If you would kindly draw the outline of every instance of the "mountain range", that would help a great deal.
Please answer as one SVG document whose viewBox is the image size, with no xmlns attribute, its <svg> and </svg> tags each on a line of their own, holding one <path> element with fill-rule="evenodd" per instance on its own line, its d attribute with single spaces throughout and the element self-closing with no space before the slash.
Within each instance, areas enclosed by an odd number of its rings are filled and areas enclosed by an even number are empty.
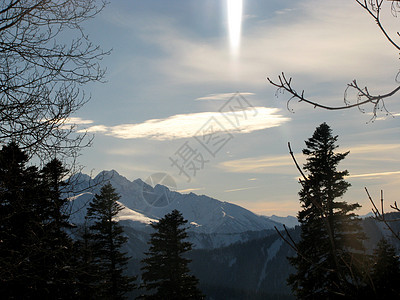
<svg viewBox="0 0 400 300">
<path fill-rule="evenodd" d="M 171 190 L 166 186 L 159 184 L 152 186 L 140 179 L 131 181 L 121 175 L 115 170 L 101 172 L 94 178 L 84 174 L 76 174 L 72 181 L 75 193 L 82 192 L 75 196 L 70 198 L 71 208 L 71 222 L 78 224 L 83 224 L 87 206 L 94 196 L 100 189 L 103 184 L 110 182 L 120 196 L 119 201 L 123 208 L 118 217 L 123 225 L 141 231 L 147 231 L 150 223 L 156 221 L 175 209 L 179 210 L 188 222 L 188 231 L 196 247 L 203 248 L 226 246 L 238 241 L 245 241 L 255 237 L 259 237 L 261 231 L 263 235 L 274 231 L 274 227 L 282 229 L 282 222 L 291 227 L 296 225 L 292 217 L 283 218 L 274 216 L 270 217 L 258 215 L 240 206 L 227 202 L 223 202 L 207 196 L 192 193 L 184 194 Z"/>
<path fill-rule="evenodd" d="M 209 299 L 285 299 L 290 296 L 290 290 L 287 286 L 284 279 L 290 268 L 285 258 L 290 250 L 277 235 L 275 228 L 283 229 L 283 221 L 289 227 L 297 225 L 294 217 L 261 216 L 235 204 L 220 201 L 207 196 L 191 193 L 185 194 L 174 191 L 162 184 L 151 185 L 140 179 L 131 181 L 114 171 L 103 171 L 93 178 L 84 174 L 77 174 L 69 181 L 76 196 L 70 198 L 71 222 L 79 226 L 84 223 L 88 205 L 104 184 L 110 182 L 120 196 L 119 202 L 123 208 L 118 217 L 128 239 L 125 250 L 131 258 L 128 265 L 129 271 L 132 275 L 140 275 L 141 260 L 148 249 L 148 241 L 153 228 L 148 224 L 155 222 L 174 209 L 179 210 L 188 222 L 187 231 L 194 250 L 190 254 L 192 271 L 200 280 L 200 287 Z M 134 299 L 136 290 L 129 297 Z"/>
<path fill-rule="evenodd" d="M 278 235 L 274 227 L 279 230 L 283 228 L 283 223 L 290 228 L 288 232 L 295 241 L 299 240 L 300 228 L 295 217 L 259 216 L 239 206 L 203 195 L 179 193 L 161 184 L 151 185 L 140 179 L 130 181 L 113 170 L 100 172 L 94 179 L 84 174 L 77 174 L 72 179 L 75 196 L 70 198 L 71 222 L 79 226 L 84 223 L 87 205 L 100 190 L 101 186 L 109 181 L 121 197 L 119 201 L 123 208 L 118 217 L 128 239 L 124 250 L 130 255 L 129 272 L 133 275 L 140 275 L 141 260 L 148 249 L 148 242 L 152 227 L 148 224 L 155 222 L 174 209 L 178 209 L 188 221 L 189 240 L 194 244 L 194 249 L 190 254 L 192 272 L 200 281 L 200 287 L 208 299 L 294 299 L 285 279 L 294 271 L 286 258 L 297 254 Z M 383 224 L 370 217 L 364 217 L 361 222 L 367 237 L 365 244 L 370 253 L 384 235 L 400 250 L 400 243 L 392 239 L 390 233 Z M 400 218 L 400 214 L 388 214 L 387 218 Z M 400 225 L 394 224 L 394 230 L 400 231 Z M 135 298 L 134 291 L 130 298 Z"/>
</svg>

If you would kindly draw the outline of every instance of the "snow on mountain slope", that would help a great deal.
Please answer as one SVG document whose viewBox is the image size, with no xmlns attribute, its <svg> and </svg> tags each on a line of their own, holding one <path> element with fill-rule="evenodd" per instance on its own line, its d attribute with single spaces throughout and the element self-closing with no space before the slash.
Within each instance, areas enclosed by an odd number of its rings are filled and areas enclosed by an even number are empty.
<svg viewBox="0 0 400 300">
<path fill-rule="evenodd" d="M 82 224 L 85 222 L 85 218 L 90 201 L 94 198 L 94 193 L 86 192 L 81 194 L 74 197 L 70 198 L 70 204 L 69 208 L 71 213 L 70 216 L 70 222 L 77 224 Z M 123 208 L 119 213 L 117 219 L 119 221 L 129 221 L 124 224 L 132 227 L 137 228 L 145 226 L 153 222 L 157 222 L 157 220 L 148 217 L 140 213 L 135 211 L 128 208 L 120 202 L 118 202 Z"/>
<path fill-rule="evenodd" d="M 128 208 L 122 204 L 123 203 L 117 202 L 123 206 L 123 208 L 119 213 L 117 217 L 117 220 L 122 221 L 124 220 L 138 222 L 145 224 L 149 224 L 153 222 L 157 222 L 157 220 L 155 219 L 150 218 L 142 214 Z"/>
<path fill-rule="evenodd" d="M 248 231 L 256 231 L 272 229 L 276 226 L 281 229 L 281 224 L 269 219 L 255 214 L 237 205 L 220 201 L 204 195 L 199 196 L 193 193 L 187 194 L 183 194 L 169 190 L 166 186 L 161 185 L 151 186 L 139 179 L 130 181 L 113 170 L 102 172 L 90 181 L 89 177 L 81 176 L 83 179 L 78 188 L 82 189 L 91 184 L 95 186 L 93 192 L 98 193 L 102 184 L 110 182 L 121 197 L 119 201 L 127 208 L 120 218 L 124 220 L 128 220 L 132 219 L 135 223 L 148 224 L 150 221 L 160 219 L 168 213 L 175 209 L 179 210 L 188 221 L 190 227 L 190 231 L 201 233 L 221 233 L 225 234 L 240 233 Z M 92 195 L 85 193 L 71 200 L 77 208 L 88 201 L 88 197 L 94 197 Z M 87 211 L 79 208 L 78 213 L 82 221 L 82 213 Z"/>
</svg>

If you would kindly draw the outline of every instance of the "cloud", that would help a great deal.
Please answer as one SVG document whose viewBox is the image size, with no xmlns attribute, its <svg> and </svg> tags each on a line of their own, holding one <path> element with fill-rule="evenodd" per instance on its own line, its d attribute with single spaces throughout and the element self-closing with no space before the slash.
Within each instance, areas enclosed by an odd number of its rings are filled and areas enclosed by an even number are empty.
<svg viewBox="0 0 400 300">
<path fill-rule="evenodd" d="M 347 161 L 351 162 L 352 164 L 356 164 L 358 168 L 362 168 L 365 173 L 372 173 L 368 170 L 374 169 L 378 169 L 385 168 L 392 169 L 393 165 L 400 163 L 400 159 L 398 155 L 400 148 L 400 144 L 389 143 L 387 144 L 368 144 L 351 146 L 346 149 L 350 151 Z M 341 152 L 345 152 L 342 149 Z"/>
<path fill-rule="evenodd" d="M 279 15 L 282 14 L 286 14 L 294 11 L 296 9 L 290 8 L 286 8 L 279 10 L 275 11 L 275 14 Z"/>
<path fill-rule="evenodd" d="M 189 193 L 195 191 L 204 190 L 204 188 L 187 188 L 189 189 L 178 190 L 177 192 L 181 193 L 182 194 Z"/>
<path fill-rule="evenodd" d="M 194 100 L 222 100 L 226 101 L 235 96 L 238 93 L 219 93 L 217 94 L 209 94 L 209 95 L 197 98 Z M 240 92 L 240 95 L 245 96 L 251 95 L 255 95 L 254 93 L 248 92 Z"/>
<path fill-rule="evenodd" d="M 278 126 L 291 120 L 277 113 L 280 109 L 263 107 L 252 107 L 252 108 L 223 113 L 217 112 L 205 112 L 185 114 L 178 114 L 162 119 L 154 119 L 148 120 L 142 123 L 132 124 L 123 124 L 114 126 L 96 125 L 78 132 L 98 132 L 110 136 L 123 139 L 134 139 L 143 138 L 157 140 L 168 140 L 184 138 L 189 138 L 195 136 L 200 136 L 206 133 L 224 133 L 229 134 L 242 133 L 246 133 Z"/>
<path fill-rule="evenodd" d="M 376 26 L 355 4 L 348 1 L 336 1 L 332 3 L 311 0 L 291 5 L 290 9 L 284 9 L 273 18 L 257 24 L 256 18 L 248 20 L 249 26 L 244 23 L 243 33 L 239 59 L 235 61 L 230 57 L 227 40 L 223 37 L 216 39 L 200 38 L 166 20 L 164 26 L 156 25 L 152 35 L 143 35 L 144 41 L 158 47 L 165 55 L 154 61 L 148 61 L 159 74 L 165 74 L 169 81 L 184 83 L 238 83 L 255 86 L 267 86 L 266 77 L 277 75 L 284 71 L 294 75 L 307 75 L 296 78 L 296 84 L 303 80 L 311 81 L 314 85 L 319 82 L 331 82 L 338 79 L 341 85 L 356 78 L 361 79 L 372 78 L 384 86 L 388 85 L 387 79 L 393 75 L 388 70 L 387 65 L 392 65 L 397 58 L 397 51 L 390 51 L 390 46 L 383 42 Z M 376 35 L 371 34 L 375 29 Z"/>
<path fill-rule="evenodd" d="M 259 188 L 259 186 L 255 186 L 257 187 L 246 187 L 234 189 L 225 190 L 224 192 L 233 192 L 246 190 Z"/>
<path fill-rule="evenodd" d="M 65 119 L 63 124 L 61 128 L 65 129 L 66 130 L 71 130 L 71 128 L 75 128 L 80 125 L 88 125 L 93 123 L 95 121 L 90 120 L 86 120 L 79 117 L 70 117 L 66 119 Z"/>
<path fill-rule="evenodd" d="M 69 117 L 65 122 L 65 124 L 83 125 L 91 124 L 95 122 L 92 120 L 86 120 L 79 117 Z"/>
<path fill-rule="evenodd" d="M 349 148 L 350 154 L 356 154 L 375 153 L 381 152 L 384 153 L 390 151 L 396 150 L 400 150 L 400 144 L 363 144 L 365 145 L 360 145 Z"/>
<path fill-rule="evenodd" d="M 276 201 L 271 201 L 271 199 L 265 199 L 265 201 L 257 202 L 250 202 L 246 203 L 246 208 L 258 214 L 263 215 L 271 216 L 272 214 L 280 216 L 286 216 L 290 215 L 295 216 L 301 208 L 299 202 L 295 200 L 290 200 L 284 199 Z M 239 205 L 242 203 L 238 203 Z"/>
<path fill-rule="evenodd" d="M 396 175 L 400 175 L 400 171 L 390 171 L 386 172 L 379 172 L 371 173 L 361 174 L 351 175 L 347 177 L 354 178 L 373 177 L 376 178 L 376 177 L 387 176 Z"/>
<path fill-rule="evenodd" d="M 103 125 L 96 125 L 94 126 L 88 127 L 88 128 L 84 130 L 80 130 L 78 131 L 79 133 L 83 132 L 94 133 L 106 133 L 108 131 L 108 127 Z"/>
<path fill-rule="evenodd" d="M 286 174 L 286 169 L 281 168 L 289 166 L 293 169 L 293 162 L 289 155 L 283 155 L 281 156 L 266 156 L 247 158 L 241 159 L 222 162 L 219 166 L 223 169 L 228 172 L 239 173 L 280 173 L 285 172 Z"/>
<path fill-rule="evenodd" d="M 288 155 L 274 156 L 259 156 L 227 161 L 220 163 L 219 167 L 228 172 L 239 173 L 252 173 L 275 174 L 293 174 L 296 170 L 292 159 L 289 154 Z M 340 148 L 340 152 L 344 152 L 350 149 L 350 154 L 346 160 L 346 162 L 350 162 L 354 165 L 357 161 L 357 169 L 368 167 L 377 168 L 371 163 L 378 163 L 382 169 L 385 167 L 390 168 L 393 164 L 393 162 L 399 163 L 398 154 L 400 150 L 400 144 L 366 144 L 362 145 L 358 145 L 347 149 Z M 369 172 L 366 170 L 368 172 L 356 175 L 350 175 L 351 178 L 379 176 L 393 175 L 398 174 L 398 171 L 374 172 Z M 299 165 L 302 166 L 305 161 L 305 156 L 299 153 L 298 154 L 294 154 Z M 382 165 L 383 162 L 388 162 L 388 165 Z M 299 175 L 296 175 L 296 181 Z"/>
<path fill-rule="evenodd" d="M 124 156 L 143 156 L 151 154 L 155 155 L 151 151 L 150 147 L 138 148 L 137 146 L 133 148 L 131 147 L 125 147 L 117 146 L 116 148 L 112 148 L 108 150 L 106 150 L 107 155 Z M 154 147 L 153 150 L 154 152 Z"/>
</svg>

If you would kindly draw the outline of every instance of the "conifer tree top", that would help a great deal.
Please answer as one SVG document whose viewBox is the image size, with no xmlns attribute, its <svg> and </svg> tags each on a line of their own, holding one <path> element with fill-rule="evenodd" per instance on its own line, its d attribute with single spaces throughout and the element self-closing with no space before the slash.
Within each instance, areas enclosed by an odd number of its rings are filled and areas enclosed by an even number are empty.
<svg viewBox="0 0 400 300">
<path fill-rule="evenodd" d="M 191 275 L 188 265 L 190 261 L 184 254 L 192 249 L 192 244 L 185 240 L 187 237 L 186 228 L 181 226 L 186 225 L 187 221 L 178 210 L 173 210 L 171 213 L 167 214 L 157 223 L 153 223 L 152 226 L 156 231 L 151 234 L 151 238 L 149 242 L 149 250 L 146 254 L 146 258 L 142 260 L 143 265 L 142 270 L 143 288 L 147 289 L 147 294 L 142 296 L 142 299 L 203 299 L 203 295 L 197 286 L 199 281 L 195 276 Z"/>
<path fill-rule="evenodd" d="M 296 246 L 298 256 L 289 258 L 291 264 L 296 268 L 296 272 L 289 277 L 288 282 L 291 286 L 298 299 L 336 299 L 337 294 L 354 295 L 360 287 L 358 277 L 354 280 L 348 280 L 360 275 L 362 256 L 364 251 L 363 242 L 364 237 L 359 220 L 353 211 L 359 207 L 359 203 L 349 204 L 345 201 L 339 200 L 345 193 L 350 185 L 344 178 L 348 174 L 347 170 L 343 171 L 336 170 L 338 165 L 350 152 L 340 153 L 335 153 L 337 137 L 332 135 L 332 130 L 325 122 L 315 129 L 311 138 L 305 141 L 307 147 L 302 151 L 306 156 L 306 162 L 303 167 L 307 174 L 301 182 L 302 187 L 299 193 L 302 209 L 298 214 L 298 219 L 301 226 L 301 239 Z"/>
</svg>

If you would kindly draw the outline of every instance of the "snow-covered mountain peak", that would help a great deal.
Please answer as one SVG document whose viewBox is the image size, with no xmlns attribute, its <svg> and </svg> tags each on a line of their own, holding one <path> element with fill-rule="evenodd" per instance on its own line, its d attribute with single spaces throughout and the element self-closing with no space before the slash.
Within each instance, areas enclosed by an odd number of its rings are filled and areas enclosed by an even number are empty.
<svg viewBox="0 0 400 300">
<path fill-rule="evenodd" d="M 179 210 L 187 220 L 195 226 L 190 226 L 190 230 L 205 233 L 219 233 L 228 234 L 271 229 L 275 226 L 280 226 L 280 224 L 265 217 L 259 216 L 244 208 L 228 202 L 223 202 L 204 195 L 200 196 L 194 193 L 184 194 L 175 191 L 171 191 L 168 187 L 161 184 L 157 184 L 153 187 L 140 179 L 131 181 L 121 175 L 116 170 L 102 171 L 92 180 L 98 184 L 93 189 L 93 193 L 99 193 L 102 183 L 110 182 L 120 196 L 119 200 L 127 209 L 123 219 L 127 220 L 134 217 L 136 213 L 141 215 L 142 220 L 152 220 L 156 220 L 163 217 L 168 213 L 175 209 Z M 81 196 L 87 200 L 87 194 L 77 197 L 74 201 L 78 200 Z"/>
<path fill-rule="evenodd" d="M 103 182 L 107 183 L 106 182 L 111 181 L 115 184 L 122 185 L 122 186 L 129 185 L 132 183 L 125 177 L 121 175 L 116 171 L 115 170 L 111 170 L 109 171 L 103 171 L 98 174 L 94 179 L 94 181 L 98 183 Z"/>
<path fill-rule="evenodd" d="M 139 179 L 136 179 L 132 182 L 138 185 L 141 185 L 146 184 L 142 179 L 138 178 Z"/>
</svg>

